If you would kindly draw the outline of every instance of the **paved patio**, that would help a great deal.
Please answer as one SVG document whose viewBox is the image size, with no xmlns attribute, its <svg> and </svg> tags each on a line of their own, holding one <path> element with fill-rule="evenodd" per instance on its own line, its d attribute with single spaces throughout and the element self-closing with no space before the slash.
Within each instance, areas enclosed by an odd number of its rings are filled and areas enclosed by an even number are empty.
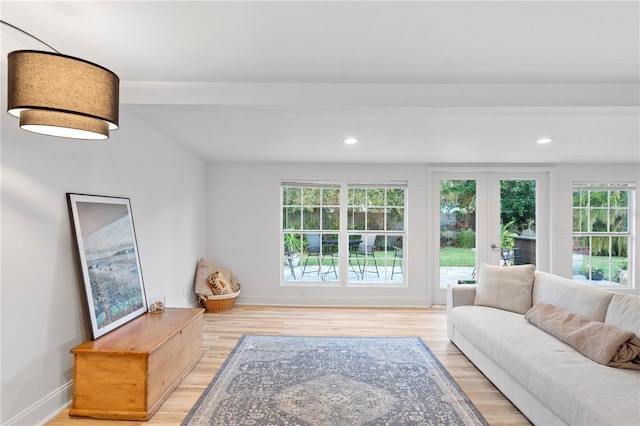
<svg viewBox="0 0 640 426">
<path fill-rule="evenodd" d="M 386 276 L 386 283 L 400 284 L 403 280 L 403 273 L 397 264 L 394 270 L 391 266 L 384 267 L 380 265 L 378 268 L 379 277 L 375 272 L 375 268 L 371 265 L 364 281 L 361 275 L 358 271 L 358 267 L 354 264 L 348 268 L 349 274 L 348 282 L 355 283 L 363 283 L 378 284 L 385 283 Z M 316 265 L 308 267 L 301 279 L 302 269 L 302 265 L 298 265 L 293 268 L 296 278 L 294 279 L 288 266 L 284 267 L 284 281 L 287 282 L 322 282 L 333 283 L 338 282 L 336 275 L 330 266 L 323 266 L 322 270 L 319 275 Z M 449 284 L 454 284 L 461 280 L 472 280 L 478 278 L 473 275 L 475 267 L 440 267 L 441 286 L 445 287 Z M 589 282 L 584 275 L 573 275 L 572 280 L 582 283 L 588 284 Z M 621 284 L 614 283 L 610 283 L 607 279 L 600 282 L 604 286 L 614 285 L 618 286 Z M 593 282 L 592 284 L 598 284 L 599 282 Z M 391 277 L 393 272 L 393 280 Z"/>
<path fill-rule="evenodd" d="M 348 281 L 354 283 L 370 283 L 374 284 L 387 283 L 391 283 L 398 284 L 403 282 L 403 272 L 397 263 L 395 267 L 378 265 L 376 274 L 376 269 L 373 265 L 369 265 L 366 275 L 366 280 L 363 280 L 362 275 L 359 270 L 358 265 L 354 264 L 349 266 L 348 270 L 349 274 Z M 329 283 L 334 282 L 338 282 L 336 274 L 331 266 L 323 265 L 322 270 L 318 272 L 317 265 L 308 266 L 303 276 L 302 271 L 303 267 L 299 264 L 293 267 L 294 279 L 290 268 L 287 264 L 284 269 L 284 282 L 316 282 L 320 281 Z M 336 261 L 336 270 L 340 269 Z"/>
</svg>

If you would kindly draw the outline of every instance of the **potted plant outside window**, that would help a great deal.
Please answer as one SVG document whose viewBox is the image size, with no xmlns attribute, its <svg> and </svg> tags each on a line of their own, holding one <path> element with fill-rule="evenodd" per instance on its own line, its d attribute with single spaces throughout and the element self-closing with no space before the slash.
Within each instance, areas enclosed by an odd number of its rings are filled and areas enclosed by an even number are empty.
<svg viewBox="0 0 640 426">
<path fill-rule="evenodd" d="M 302 246 L 302 242 L 299 234 L 284 234 L 285 250 L 285 255 L 286 259 L 290 262 L 290 265 L 297 266 L 300 260 L 301 255 L 303 247 Z"/>
<path fill-rule="evenodd" d="M 622 262 L 619 266 L 619 268 L 616 273 L 614 280 L 614 281 L 624 285 L 628 284 L 628 277 L 627 264 L 626 262 Z"/>
<path fill-rule="evenodd" d="M 590 279 L 593 281 L 598 281 L 603 279 L 604 277 L 604 272 L 602 269 L 598 268 L 590 268 L 592 269 L 588 269 L 585 273 L 585 278 Z"/>
</svg>

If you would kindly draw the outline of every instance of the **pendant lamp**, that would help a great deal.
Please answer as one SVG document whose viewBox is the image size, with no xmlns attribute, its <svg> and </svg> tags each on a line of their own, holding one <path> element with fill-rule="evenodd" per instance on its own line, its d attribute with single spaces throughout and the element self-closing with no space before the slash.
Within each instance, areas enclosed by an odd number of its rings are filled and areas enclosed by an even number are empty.
<svg viewBox="0 0 640 426">
<path fill-rule="evenodd" d="M 20 127 L 25 130 L 46 135 L 78 139 L 101 140 L 108 139 L 110 130 L 118 129 L 119 87 L 119 79 L 117 75 L 105 68 L 85 60 L 57 53 L 29 50 L 22 50 L 9 53 L 7 58 L 8 66 L 8 113 L 20 119 Z"/>
</svg>

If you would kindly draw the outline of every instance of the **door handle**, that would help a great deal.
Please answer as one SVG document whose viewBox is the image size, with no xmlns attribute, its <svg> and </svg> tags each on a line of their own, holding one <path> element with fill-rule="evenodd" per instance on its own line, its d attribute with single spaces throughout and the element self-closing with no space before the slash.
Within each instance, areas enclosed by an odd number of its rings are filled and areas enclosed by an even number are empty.
<svg viewBox="0 0 640 426">
<path fill-rule="evenodd" d="M 492 245 L 490 246 L 494 251 L 499 249 L 499 247 L 494 244 L 490 244 Z"/>
</svg>

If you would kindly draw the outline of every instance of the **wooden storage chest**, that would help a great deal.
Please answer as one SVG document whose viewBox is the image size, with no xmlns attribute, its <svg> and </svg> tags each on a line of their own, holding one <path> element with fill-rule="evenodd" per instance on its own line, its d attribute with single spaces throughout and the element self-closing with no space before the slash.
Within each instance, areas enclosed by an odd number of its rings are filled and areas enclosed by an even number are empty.
<svg viewBox="0 0 640 426">
<path fill-rule="evenodd" d="M 72 349 L 74 357 L 73 400 L 69 415 L 106 419 L 129 420 L 148 420 L 194 366 L 202 356 L 202 330 L 203 308 L 167 308 L 163 313 L 146 313 L 95 341 L 86 342 Z"/>
</svg>

